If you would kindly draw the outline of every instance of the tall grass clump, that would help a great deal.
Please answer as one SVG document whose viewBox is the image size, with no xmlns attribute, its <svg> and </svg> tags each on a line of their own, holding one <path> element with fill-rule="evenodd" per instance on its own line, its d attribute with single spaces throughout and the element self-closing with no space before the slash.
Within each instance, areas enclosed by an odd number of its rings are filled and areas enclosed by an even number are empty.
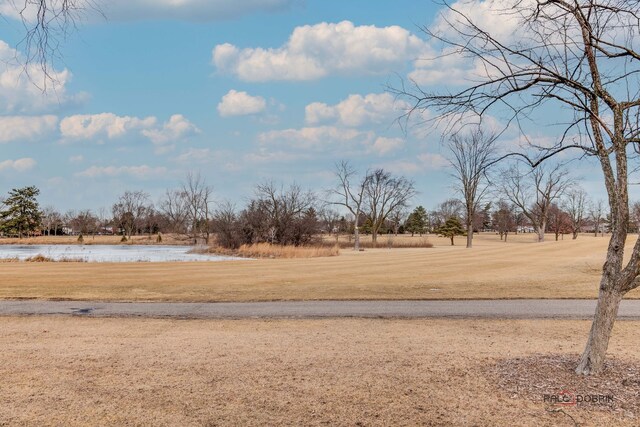
<svg viewBox="0 0 640 427">
<path fill-rule="evenodd" d="M 230 249 L 219 246 L 212 246 L 204 248 L 196 248 L 191 252 L 200 253 L 206 253 L 244 257 L 251 258 L 308 258 L 337 256 L 340 252 L 340 248 L 336 245 L 332 246 L 304 246 L 280 245 L 265 243 L 258 243 L 249 245 L 245 244 L 236 249 Z"/>
</svg>

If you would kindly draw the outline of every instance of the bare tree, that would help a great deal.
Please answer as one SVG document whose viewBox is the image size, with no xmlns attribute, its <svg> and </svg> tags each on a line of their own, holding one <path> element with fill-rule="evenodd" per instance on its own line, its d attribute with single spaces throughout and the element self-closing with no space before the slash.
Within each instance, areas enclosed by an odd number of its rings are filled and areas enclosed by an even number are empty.
<svg viewBox="0 0 640 427">
<path fill-rule="evenodd" d="M 503 172 L 500 184 L 502 194 L 521 211 L 530 222 L 538 236 L 538 242 L 544 241 L 548 218 L 548 213 L 552 204 L 561 197 L 572 182 L 568 177 L 568 172 L 559 165 L 548 167 L 541 165 L 527 173 L 522 173 L 518 168 L 514 166 Z"/>
<path fill-rule="evenodd" d="M 411 199 L 416 193 L 413 182 L 401 176 L 397 177 L 382 169 L 376 169 L 367 176 L 365 188 L 365 193 L 368 218 L 371 222 L 372 241 L 374 248 L 377 244 L 377 237 L 380 229 L 391 213 L 398 209 L 406 207 Z"/>
<path fill-rule="evenodd" d="M 42 220 L 42 224 L 45 230 L 45 235 L 50 235 L 52 228 L 54 231 L 54 235 L 57 235 L 57 231 L 60 227 L 62 222 L 62 217 L 60 213 L 52 206 L 46 206 L 43 210 Z"/>
<path fill-rule="evenodd" d="M 497 207 L 492 216 L 492 225 L 499 234 L 501 241 L 504 237 L 504 242 L 507 243 L 508 233 L 516 229 L 516 216 L 514 210 L 514 206 L 502 199 L 497 202 Z"/>
<path fill-rule="evenodd" d="M 437 210 L 433 214 L 431 228 L 435 228 L 444 224 L 448 218 L 454 217 L 460 219 L 462 218 L 462 213 L 464 209 L 464 203 L 457 199 L 448 199 L 443 202 L 439 204 Z"/>
<path fill-rule="evenodd" d="M 60 57 L 60 45 L 70 32 L 77 28 L 77 23 L 83 18 L 86 13 L 91 11 L 103 15 L 95 0 L 6 0 L 4 4 L 7 15 L 16 17 L 22 22 L 24 29 L 24 36 L 20 43 L 25 56 L 21 60 L 26 74 L 31 78 L 35 77 L 33 71 L 38 70 L 38 81 L 32 80 L 37 87 L 46 92 L 49 82 L 56 80 L 50 71 L 51 63 Z"/>
<path fill-rule="evenodd" d="M 571 232 L 571 219 L 568 213 L 562 210 L 556 203 L 552 203 L 548 211 L 548 222 L 550 231 L 554 233 L 555 241 L 558 241 L 561 235 L 564 240 L 564 234 Z"/>
<path fill-rule="evenodd" d="M 195 245 L 199 236 L 203 236 L 206 244 L 209 243 L 210 226 L 209 222 L 210 218 L 213 189 L 199 173 L 196 174 L 188 173 L 185 180 L 182 184 L 180 192 L 184 199 L 183 203 L 187 213 L 186 217 L 188 226 Z"/>
<path fill-rule="evenodd" d="M 88 235 L 90 234 L 94 236 L 98 228 L 98 218 L 93 214 L 91 210 L 87 209 L 86 210 L 82 210 L 75 214 L 75 216 L 71 219 L 70 223 L 73 229 L 77 231 L 81 235 Z"/>
<path fill-rule="evenodd" d="M 390 213 L 389 219 L 393 228 L 393 232 L 396 237 L 399 233 L 399 229 L 401 225 L 405 220 L 407 216 L 406 206 L 400 206 Z"/>
<path fill-rule="evenodd" d="M 427 34 L 447 48 L 447 53 L 472 63 L 476 74 L 469 85 L 455 91 L 427 92 L 418 88 L 399 91 L 415 102 L 412 113 L 428 110 L 435 113 L 435 120 L 452 127 L 462 114 L 478 114 L 481 118 L 493 113 L 512 123 L 522 123 L 532 119 L 532 112 L 553 108 L 557 114 L 547 115 L 558 128 L 559 139 L 551 144 L 531 144 L 539 151 L 536 159 L 521 151 L 514 152 L 534 166 L 560 153 L 575 150 L 582 156 L 594 156 L 600 164 L 608 197 L 611 222 L 611 235 L 600 282 L 598 303 L 588 340 L 575 372 L 587 375 L 601 371 L 620 301 L 626 293 L 640 285 L 640 237 L 626 261 L 624 248 L 628 233 L 629 215 L 629 174 L 636 169 L 629 161 L 636 161 L 640 148 L 640 86 L 637 78 L 640 71 L 640 51 L 635 49 L 640 34 L 640 2 L 625 0 L 594 0 L 586 1 L 548 0 L 534 2 L 515 1 L 502 11 L 502 19 L 517 20 L 517 31 L 505 37 L 497 28 L 485 28 L 468 13 L 448 5 L 436 31 L 426 30 Z M 542 126 L 545 117 L 535 116 L 536 126 Z"/>
<path fill-rule="evenodd" d="M 330 203 L 345 207 L 354 217 L 354 250 L 360 251 L 359 221 L 365 201 L 365 190 L 367 186 L 369 177 L 368 173 L 361 179 L 357 179 L 357 173 L 353 167 L 346 161 L 342 161 L 336 164 L 336 169 L 335 174 L 338 182 L 336 187 L 328 191 L 333 199 Z"/>
<path fill-rule="evenodd" d="M 594 237 L 597 237 L 598 233 L 601 229 L 602 224 L 605 218 L 605 211 L 604 202 L 600 199 L 591 204 L 589 212 L 589 216 L 593 224 L 594 228 Z"/>
<path fill-rule="evenodd" d="M 188 230 L 187 224 L 187 219 L 189 211 L 187 205 L 187 198 L 185 194 L 182 190 L 170 190 L 168 189 L 160 201 L 159 208 L 162 213 L 166 218 L 170 231 L 181 234 L 187 234 Z"/>
<path fill-rule="evenodd" d="M 489 188 L 487 176 L 487 171 L 489 167 L 495 164 L 496 156 L 496 135 L 487 133 L 479 126 L 467 134 L 455 133 L 451 136 L 448 145 L 450 155 L 449 160 L 453 176 L 456 182 L 456 187 L 460 194 L 465 206 L 465 220 L 467 231 L 467 240 L 466 247 L 471 248 L 473 239 L 474 219 L 479 206 Z"/>
<path fill-rule="evenodd" d="M 324 230 L 329 234 L 335 234 L 336 245 L 339 241 L 340 229 L 340 222 L 341 218 L 340 213 L 326 206 L 320 210 L 319 215 L 322 221 Z"/>
<path fill-rule="evenodd" d="M 117 202 L 112 206 L 112 211 L 115 223 L 123 230 L 124 235 L 127 239 L 131 239 L 132 235 L 140 228 L 147 212 L 150 206 L 150 201 L 149 194 L 143 191 L 125 191 L 119 198 Z"/>
<path fill-rule="evenodd" d="M 266 182 L 256 186 L 256 194 L 257 200 L 252 201 L 255 210 L 265 213 L 267 224 L 262 224 L 269 227 L 267 231 L 271 243 L 301 245 L 309 242 L 317 232 L 316 196 L 313 192 L 303 190 L 300 186 L 293 184 L 286 189 L 271 182 Z"/>
<path fill-rule="evenodd" d="M 239 248 L 242 244 L 241 227 L 238 214 L 235 205 L 229 202 L 222 202 L 213 213 L 213 228 L 216 234 L 216 240 L 219 245 L 226 248 L 235 249 Z"/>
<path fill-rule="evenodd" d="M 583 227 L 586 215 L 586 211 L 588 202 L 587 198 L 587 194 L 581 187 L 576 186 L 567 192 L 566 197 L 563 202 L 563 206 L 570 219 L 571 225 L 572 238 L 575 240 Z"/>
</svg>

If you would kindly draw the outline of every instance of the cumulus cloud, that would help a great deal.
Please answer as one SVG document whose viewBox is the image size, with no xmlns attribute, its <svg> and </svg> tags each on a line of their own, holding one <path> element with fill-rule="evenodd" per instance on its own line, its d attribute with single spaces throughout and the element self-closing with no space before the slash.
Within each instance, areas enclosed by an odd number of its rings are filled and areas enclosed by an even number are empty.
<svg viewBox="0 0 640 427">
<path fill-rule="evenodd" d="M 457 30 L 464 28 L 467 24 L 463 16 L 468 18 L 482 29 L 490 31 L 492 36 L 503 43 L 507 44 L 516 39 L 527 40 L 527 35 L 522 33 L 526 30 L 521 24 L 519 15 L 513 12 L 513 0 L 460 0 L 452 3 L 451 8 L 445 8 L 430 27 L 434 34 L 457 42 L 460 38 Z M 457 52 L 461 49 L 455 47 L 445 46 L 435 41 L 431 44 L 431 49 L 435 54 L 425 55 L 414 62 L 414 69 L 409 75 L 410 79 L 421 85 L 433 85 L 437 84 L 458 85 L 468 84 L 497 71 L 479 61 L 464 57 Z M 521 7 L 535 6 L 535 0 L 524 0 Z M 492 58 L 492 66 L 503 67 L 498 58 Z M 458 10 L 461 14 L 455 13 L 453 9 Z"/>
<path fill-rule="evenodd" d="M 395 97 L 387 93 L 369 94 L 365 96 L 357 94 L 353 94 L 337 104 L 331 106 L 324 103 L 313 103 L 306 106 L 305 111 L 305 119 L 306 123 L 314 125 L 331 121 L 335 121 L 345 126 L 358 127 L 367 124 L 375 124 L 386 123 L 390 124 L 409 107 L 407 103 L 403 101 L 394 99 Z"/>
<path fill-rule="evenodd" d="M 258 12 L 274 12 L 287 9 L 293 4 L 295 0 L 154 0 L 94 0 L 97 9 L 111 21 L 118 20 L 125 21 L 163 19 L 195 21 L 216 21 L 236 18 Z M 20 10 L 25 6 L 21 3 L 14 0 L 0 0 L 0 15 L 20 19 Z M 30 2 L 23 15 L 28 19 L 33 20 L 37 11 L 35 2 Z M 51 2 L 53 8 L 57 6 L 56 2 Z"/>
<path fill-rule="evenodd" d="M 147 129 L 142 130 L 142 134 L 151 140 L 151 142 L 157 145 L 163 145 L 174 141 L 178 141 L 184 138 L 200 133 L 200 130 L 192 123 L 181 114 L 173 114 L 168 121 L 164 123 L 161 128 Z"/>
<path fill-rule="evenodd" d="M 412 160 L 399 160 L 387 163 L 382 166 L 394 173 L 410 174 L 414 174 L 427 172 L 444 169 L 444 168 L 448 167 L 449 163 L 447 159 L 438 153 L 423 153 L 418 155 Z"/>
<path fill-rule="evenodd" d="M 406 61 L 415 59 L 423 54 L 427 48 L 427 44 L 421 39 L 400 26 L 379 27 L 373 26 L 355 26 L 352 22 L 344 21 L 339 23 L 322 23 L 295 28 L 288 41 L 279 48 L 240 48 L 228 43 L 217 45 L 213 50 L 213 62 L 219 71 L 232 74 L 245 81 L 302 80 L 311 80 L 321 78 L 331 74 L 356 75 L 386 73 L 396 69 Z"/>
<path fill-rule="evenodd" d="M 299 149 L 307 149 L 321 151 L 337 144 L 343 147 L 361 145 L 365 145 L 373 141 L 374 137 L 373 132 L 365 132 L 353 129 L 347 129 L 331 126 L 322 126 L 318 127 L 306 127 L 299 129 L 291 129 L 277 130 L 265 132 L 258 135 L 258 140 L 261 144 L 284 145 Z"/>
<path fill-rule="evenodd" d="M 263 97 L 250 95 L 246 92 L 242 91 L 231 90 L 226 94 L 224 95 L 217 107 L 219 114 L 223 117 L 247 115 L 255 114 L 263 112 L 266 108 L 266 101 Z"/>
<path fill-rule="evenodd" d="M 31 170 L 36 164 L 35 160 L 31 158 L 22 158 L 14 160 L 7 160 L 0 162 L 0 171 L 10 171 L 23 172 Z"/>
<path fill-rule="evenodd" d="M 146 165 L 140 165 L 138 166 L 92 166 L 76 174 L 78 176 L 91 178 L 104 177 L 108 177 L 129 176 L 140 179 L 146 179 L 166 174 L 167 170 L 165 167 L 153 167 Z"/>
<path fill-rule="evenodd" d="M 404 141 L 402 138 L 398 138 L 378 137 L 374 142 L 370 148 L 374 152 L 380 155 L 386 154 L 396 150 L 404 146 Z"/>
<path fill-rule="evenodd" d="M 54 131 L 57 127 L 58 119 L 55 115 L 45 115 L 41 116 L 0 116 L 0 143 L 4 143 L 21 140 L 33 140 Z"/>
<path fill-rule="evenodd" d="M 28 113 L 39 112 L 66 105 L 80 102 L 86 98 L 86 94 L 71 95 L 66 91 L 66 86 L 71 79 L 71 73 L 67 70 L 57 70 L 52 67 L 48 69 L 48 78 L 42 68 L 35 64 L 30 64 L 25 67 L 20 63 L 25 61 L 20 53 L 0 39 L 0 100 L 1 110 L 7 113 Z"/>
<path fill-rule="evenodd" d="M 97 137 L 105 137 L 112 139 L 124 136 L 128 131 L 149 128 L 156 124 L 156 117 L 149 117 L 142 119 L 136 117 L 126 116 L 118 116 L 112 113 L 101 113 L 90 115 L 75 115 L 63 118 L 60 124 L 60 131 L 63 138 L 74 139 L 89 139 Z"/>
</svg>

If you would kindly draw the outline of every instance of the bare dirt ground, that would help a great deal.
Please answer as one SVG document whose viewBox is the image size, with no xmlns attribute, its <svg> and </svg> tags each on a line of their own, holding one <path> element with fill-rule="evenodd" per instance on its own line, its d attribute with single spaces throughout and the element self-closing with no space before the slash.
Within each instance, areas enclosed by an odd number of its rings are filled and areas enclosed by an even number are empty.
<svg viewBox="0 0 640 427">
<path fill-rule="evenodd" d="M 614 370 L 587 382 L 571 373 L 573 362 L 584 344 L 590 324 L 586 321 L 462 320 L 369 320 L 362 319 L 222 321 L 11 317 L 2 319 L 0 343 L 0 425 L 194 425 L 383 425 L 574 426 L 571 416 L 580 426 L 638 425 L 640 418 L 637 369 L 628 371 L 640 362 L 637 349 L 640 344 L 639 322 L 617 322 L 610 347 L 610 355 L 615 356 Z M 543 395 L 566 389 L 579 393 L 613 393 L 614 404 L 601 406 L 555 406 L 543 403 Z"/>
<path fill-rule="evenodd" d="M 549 234 L 547 243 L 535 243 L 533 234 L 510 236 L 508 243 L 501 242 L 495 234 L 485 234 L 475 237 L 473 250 L 465 249 L 461 238 L 458 246 L 450 246 L 446 239 L 431 237 L 436 246 L 432 248 L 374 249 L 358 252 L 343 249 L 337 257 L 298 259 L 266 259 L 205 263 L 0 263 L 0 298 L 31 298 L 130 301 L 249 301 L 339 299 L 490 299 L 499 298 L 596 298 L 599 279 L 608 241 L 606 237 L 581 236 L 576 240 L 567 239 L 555 242 Z M 628 293 L 627 298 L 640 298 L 640 290 Z M 628 253 L 635 239 L 630 235 L 627 248 Z"/>
</svg>

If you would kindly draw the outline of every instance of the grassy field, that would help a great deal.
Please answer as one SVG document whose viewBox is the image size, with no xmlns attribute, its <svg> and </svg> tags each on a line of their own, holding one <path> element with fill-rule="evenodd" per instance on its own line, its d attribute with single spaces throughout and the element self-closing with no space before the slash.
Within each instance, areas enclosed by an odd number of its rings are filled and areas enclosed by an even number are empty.
<svg viewBox="0 0 640 427">
<path fill-rule="evenodd" d="M 590 325 L 588 321 L 516 320 L 372 320 L 358 319 L 257 321 L 253 320 L 225 321 L 12 317 L 1 318 L 0 345 L 0 425 L 153 425 L 157 426 L 256 425 L 327 425 L 574 426 L 569 418 L 543 402 L 543 395 L 567 388 L 579 393 L 613 393 L 614 406 L 573 406 L 561 408 L 582 426 L 638 425 L 637 384 L 640 339 L 638 322 L 617 322 L 609 351 L 620 363 L 603 377 L 584 380 L 572 374 L 571 368 L 584 343 Z M 526 369 L 536 375 L 518 377 L 516 364 L 534 361 Z M 539 354 L 548 355 L 548 362 L 539 362 Z"/>
<path fill-rule="evenodd" d="M 462 237 L 458 246 L 450 246 L 446 239 L 431 237 L 434 248 L 371 249 L 361 252 L 342 250 L 339 256 L 303 259 L 266 259 L 204 263 L 39 263 L 0 263 L 0 298 L 92 299 L 126 301 L 234 301 L 344 299 L 463 299 L 486 298 L 595 298 L 608 238 L 584 235 L 575 240 L 567 239 L 556 242 L 550 236 L 547 242 L 535 244 L 533 234 L 510 236 L 507 244 L 492 234 L 476 236 L 473 250 L 464 249 Z M 633 291 L 627 297 L 640 298 L 640 291 Z M 634 243 L 630 238 L 628 248 Z"/>
</svg>

